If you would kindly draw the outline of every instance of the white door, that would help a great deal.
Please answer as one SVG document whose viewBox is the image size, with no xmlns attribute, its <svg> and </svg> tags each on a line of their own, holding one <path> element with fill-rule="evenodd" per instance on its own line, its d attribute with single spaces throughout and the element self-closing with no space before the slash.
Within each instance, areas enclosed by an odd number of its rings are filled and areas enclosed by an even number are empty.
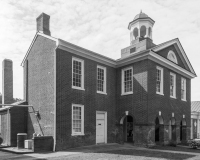
<svg viewBox="0 0 200 160">
<path fill-rule="evenodd" d="M 105 113 L 97 113 L 96 118 L 96 143 L 105 143 L 105 125 L 106 127 L 105 120 Z"/>
</svg>

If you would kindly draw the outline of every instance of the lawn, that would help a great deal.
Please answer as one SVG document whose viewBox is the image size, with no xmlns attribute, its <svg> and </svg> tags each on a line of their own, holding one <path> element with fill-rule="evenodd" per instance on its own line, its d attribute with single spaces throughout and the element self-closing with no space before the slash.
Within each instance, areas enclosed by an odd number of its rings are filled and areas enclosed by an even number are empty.
<svg viewBox="0 0 200 160">
<path fill-rule="evenodd" d="M 92 153 L 84 153 L 72 155 L 70 155 L 66 157 L 61 157 L 51 158 L 52 160 L 54 159 L 61 160 L 95 160 L 93 159 L 102 160 L 124 160 L 128 159 L 141 160 L 153 160 L 151 159 L 158 160 L 163 160 L 167 159 L 176 160 L 183 160 L 194 157 L 194 155 L 183 154 L 175 153 L 170 153 L 155 151 L 142 150 L 128 149 L 122 149 L 118 150 L 112 150 L 100 152 Z"/>
<path fill-rule="evenodd" d="M 195 149 L 191 148 L 188 146 L 189 147 L 177 146 L 176 147 L 170 146 L 154 146 L 149 148 L 152 149 L 167 150 L 178 151 L 187 152 L 200 153 L 200 149 Z"/>
</svg>

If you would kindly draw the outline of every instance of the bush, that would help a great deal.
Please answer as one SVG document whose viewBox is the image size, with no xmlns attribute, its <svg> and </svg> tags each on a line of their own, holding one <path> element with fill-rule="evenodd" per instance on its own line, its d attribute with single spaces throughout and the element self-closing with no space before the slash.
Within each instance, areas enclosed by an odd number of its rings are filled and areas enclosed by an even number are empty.
<svg viewBox="0 0 200 160">
<path fill-rule="evenodd" d="M 177 142 L 172 140 L 169 142 L 169 146 L 177 147 L 175 146 L 177 146 Z"/>
<path fill-rule="evenodd" d="M 196 148 L 200 147 L 200 139 L 191 139 L 193 140 L 188 140 L 189 145 L 191 148 L 198 149 Z"/>
</svg>

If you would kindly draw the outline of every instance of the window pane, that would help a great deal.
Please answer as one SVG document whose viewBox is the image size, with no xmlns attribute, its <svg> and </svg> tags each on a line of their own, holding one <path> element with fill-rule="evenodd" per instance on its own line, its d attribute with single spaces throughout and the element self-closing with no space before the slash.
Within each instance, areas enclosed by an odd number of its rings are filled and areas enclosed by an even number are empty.
<svg viewBox="0 0 200 160">
<path fill-rule="evenodd" d="M 81 83 L 82 73 L 81 62 L 74 60 L 73 61 L 73 86 L 81 87 Z"/>
<path fill-rule="evenodd" d="M 104 92 L 104 69 L 98 68 L 97 69 L 97 90 L 103 92 Z"/>
<path fill-rule="evenodd" d="M 124 92 L 131 92 L 132 90 L 132 69 L 127 69 L 129 70 L 125 70 L 124 73 Z"/>
<path fill-rule="evenodd" d="M 73 108 L 73 123 L 72 128 L 73 126 L 73 132 L 81 132 L 81 126 L 82 128 L 81 124 L 82 120 L 81 117 L 82 119 L 81 114 L 81 107 L 75 106 Z"/>
</svg>

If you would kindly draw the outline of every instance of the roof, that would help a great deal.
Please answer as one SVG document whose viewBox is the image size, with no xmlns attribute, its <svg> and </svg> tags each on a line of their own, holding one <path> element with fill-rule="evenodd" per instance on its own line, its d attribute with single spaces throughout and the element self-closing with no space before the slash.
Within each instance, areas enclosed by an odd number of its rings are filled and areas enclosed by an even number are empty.
<svg viewBox="0 0 200 160">
<path fill-rule="evenodd" d="M 192 101 L 191 104 L 191 111 L 194 112 L 200 112 L 200 101 Z"/>
<path fill-rule="evenodd" d="M 142 11 L 134 17 L 134 21 L 135 20 L 139 18 L 147 18 L 148 16 L 148 15 L 144 13 Z"/>
</svg>

